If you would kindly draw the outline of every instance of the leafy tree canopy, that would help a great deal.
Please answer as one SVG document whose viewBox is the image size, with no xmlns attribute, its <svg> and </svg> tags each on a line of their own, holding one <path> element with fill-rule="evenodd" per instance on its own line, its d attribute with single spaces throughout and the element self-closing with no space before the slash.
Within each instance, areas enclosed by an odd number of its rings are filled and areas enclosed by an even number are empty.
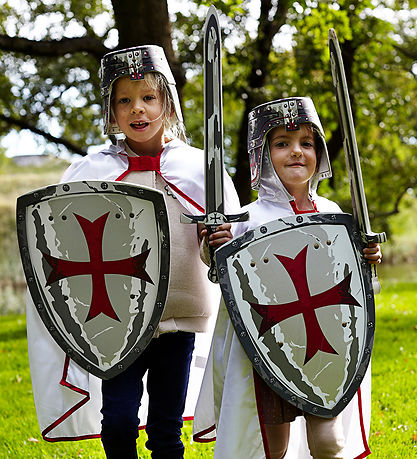
<svg viewBox="0 0 417 459">
<path fill-rule="evenodd" d="M 325 128 L 334 171 L 333 179 L 322 186 L 321 192 L 340 203 L 349 212 L 350 202 L 336 103 L 331 78 L 327 40 L 329 27 L 335 29 L 341 43 L 349 87 L 371 216 L 381 229 L 386 229 L 387 216 L 396 212 L 403 196 L 417 189 L 415 174 L 417 163 L 416 115 L 417 35 L 415 1 L 345 0 L 336 1 L 216 0 L 179 1 L 182 10 L 168 15 L 168 0 L 47 0 L 0 1 L 0 137 L 13 130 L 29 129 L 39 140 L 59 151 L 85 154 L 89 146 L 101 144 L 105 140 L 101 134 L 101 105 L 98 76 L 99 61 L 103 54 L 117 48 L 152 43 L 163 46 L 173 69 L 182 98 L 187 128 L 193 144 L 202 147 L 203 100 L 201 31 L 208 5 L 213 4 L 220 12 L 224 45 L 223 64 L 224 108 L 227 160 L 243 204 L 251 199 L 246 143 L 248 111 L 256 105 L 272 99 L 296 95 L 307 95 L 313 98 Z"/>
</svg>

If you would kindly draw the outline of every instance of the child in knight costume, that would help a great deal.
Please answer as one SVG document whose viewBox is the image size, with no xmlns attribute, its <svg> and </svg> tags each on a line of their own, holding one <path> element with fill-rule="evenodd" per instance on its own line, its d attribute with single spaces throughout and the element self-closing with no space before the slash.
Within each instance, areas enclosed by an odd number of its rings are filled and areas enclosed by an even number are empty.
<svg viewBox="0 0 417 459">
<path fill-rule="evenodd" d="M 370 419 L 370 369 L 366 375 L 361 386 L 362 394 L 358 393 L 338 417 L 329 419 L 305 413 L 276 394 L 263 380 L 254 369 L 235 332 L 224 303 L 222 302 L 217 320 L 210 354 L 195 415 L 194 426 L 194 440 L 206 442 L 216 440 L 215 458 L 290 458 L 354 458 L 364 457 L 370 453 L 367 443 Z M 250 215 L 249 221 L 238 223 L 233 232 L 235 237 L 272 220 L 302 213 L 321 212 L 337 213 L 342 212 L 337 204 L 317 195 L 316 190 L 319 181 L 332 175 L 322 127 L 311 98 L 302 97 L 277 100 L 256 107 L 249 115 L 249 130 L 248 139 L 252 181 L 252 188 L 259 190 L 258 199 L 244 208 Z M 370 244 L 363 252 L 369 263 L 379 263 L 382 256 L 378 244 Z M 293 112 L 289 118 L 283 114 Z"/>
<path fill-rule="evenodd" d="M 182 115 L 174 79 L 162 48 L 151 45 L 120 50 L 105 55 L 101 64 L 101 91 L 103 99 L 104 133 L 111 135 L 124 134 L 125 138 L 100 151 L 73 163 L 64 174 L 62 182 L 85 180 L 120 180 L 157 189 L 164 192 L 170 225 L 171 267 L 169 290 L 162 318 L 151 342 L 142 354 L 123 372 L 114 378 L 102 381 L 102 407 L 100 396 L 100 380 L 83 370 L 65 356 L 42 328 L 42 324 L 30 304 L 29 348 L 44 347 L 46 352 L 30 353 L 35 398 L 39 421 L 44 438 L 52 441 L 98 437 L 100 432 L 100 405 L 102 416 L 101 439 L 108 458 L 137 458 L 136 445 L 139 424 L 138 413 L 143 392 L 142 379 L 147 371 L 147 389 L 149 400 L 146 428 L 148 439 L 146 446 L 152 453 L 153 458 L 183 458 L 184 448 L 180 438 L 186 396 L 196 332 L 205 332 L 211 311 L 211 294 L 208 286 L 207 269 L 200 259 L 200 241 L 195 226 L 179 224 L 181 212 L 196 214 L 204 212 L 204 152 L 185 144 Z M 229 176 L 225 174 L 225 196 L 230 212 L 239 209 L 239 201 Z M 210 244 L 215 247 L 231 238 L 230 224 L 224 224 L 212 235 Z M 46 363 L 52 372 L 44 371 Z"/>
</svg>

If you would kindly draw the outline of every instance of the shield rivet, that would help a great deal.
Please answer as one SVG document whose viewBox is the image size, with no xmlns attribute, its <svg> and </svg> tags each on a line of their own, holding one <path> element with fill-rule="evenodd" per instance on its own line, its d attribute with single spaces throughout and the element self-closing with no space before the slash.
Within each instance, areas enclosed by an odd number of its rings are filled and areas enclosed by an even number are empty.
<svg viewBox="0 0 417 459">
<path fill-rule="evenodd" d="M 51 214 L 48 218 L 49 221 L 53 221 L 53 217 Z"/>
<path fill-rule="evenodd" d="M 225 274 L 226 273 L 226 269 L 227 268 L 223 267 L 219 269 L 220 274 Z"/>
<path fill-rule="evenodd" d="M 296 221 L 299 223 L 303 222 L 303 217 L 299 216 L 297 216 Z"/>
<path fill-rule="evenodd" d="M 130 213 L 129 216 L 130 218 L 134 218 L 135 214 L 134 216 L 134 213 Z"/>
<path fill-rule="evenodd" d="M 118 367 L 118 369 L 122 370 L 124 368 L 122 364 L 119 364 Z"/>
<path fill-rule="evenodd" d="M 40 303 L 37 304 L 37 309 L 41 310 L 42 308 L 42 304 Z"/>
<path fill-rule="evenodd" d="M 369 348 L 365 348 L 365 352 L 364 350 L 365 354 L 370 354 L 370 349 Z"/>
<path fill-rule="evenodd" d="M 39 194 L 38 193 L 34 193 L 34 195 L 33 195 L 36 200 L 39 196 Z"/>
<path fill-rule="evenodd" d="M 148 330 L 153 331 L 154 329 L 153 325 L 149 325 L 148 328 Z"/>
<path fill-rule="evenodd" d="M 314 246 L 315 249 L 318 249 L 319 248 L 319 244 L 317 243 L 315 243 Z"/>
<path fill-rule="evenodd" d="M 165 214 L 164 210 L 160 210 L 159 213 L 159 215 L 163 216 Z"/>
<path fill-rule="evenodd" d="M 121 215 L 118 213 L 116 213 L 115 216 L 116 219 L 120 219 Z"/>
<path fill-rule="evenodd" d="M 71 354 L 72 353 L 72 349 L 70 348 L 68 348 L 66 352 L 68 353 L 66 354 Z"/>
<path fill-rule="evenodd" d="M 336 218 L 336 215 L 331 215 L 330 219 L 331 218 L 333 220 L 337 219 Z"/>
<path fill-rule="evenodd" d="M 86 367 L 87 371 L 91 370 L 92 366 L 91 368 L 91 365 L 87 365 Z"/>
<path fill-rule="evenodd" d="M 25 245 L 23 248 L 22 246 L 22 251 L 26 253 L 28 250 L 28 249 Z"/>
<path fill-rule="evenodd" d="M 342 327 L 346 327 L 347 326 L 347 322 L 343 322 L 342 325 Z"/>
<path fill-rule="evenodd" d="M 61 217 L 64 222 L 67 218 L 66 215 L 62 215 L 62 217 Z"/>
<path fill-rule="evenodd" d="M 166 249 L 170 246 L 165 242 L 162 244 L 162 246 L 165 250 Z"/>
<path fill-rule="evenodd" d="M 246 332 L 245 331 L 241 331 L 240 334 L 240 335 L 242 338 L 246 336 Z"/>
<path fill-rule="evenodd" d="M 132 293 L 130 296 L 130 299 L 134 299 L 135 297 L 134 293 L 133 295 Z"/>
<path fill-rule="evenodd" d="M 253 360 L 254 360 L 255 363 L 259 363 L 260 359 L 258 356 L 255 356 Z"/>
<path fill-rule="evenodd" d="M 236 240 L 234 241 L 233 241 L 231 245 L 234 247 L 237 247 L 238 246 L 238 242 Z"/>
<path fill-rule="evenodd" d="M 372 323 L 374 322 L 368 322 L 368 324 L 367 324 L 369 328 L 372 328 L 374 324 Z"/>
<path fill-rule="evenodd" d="M 251 261 L 250 264 L 251 267 L 255 267 L 256 265 L 255 261 Z"/>
<path fill-rule="evenodd" d="M 141 352 L 141 349 L 137 347 L 135 347 L 134 350 L 134 352 L 139 353 Z"/>
<path fill-rule="evenodd" d="M 142 189 L 138 189 L 137 193 L 140 195 L 142 195 L 144 192 L 144 190 Z"/>
<path fill-rule="evenodd" d="M 317 413 L 318 410 L 317 407 L 313 407 L 312 411 L 313 413 Z"/>
<path fill-rule="evenodd" d="M 50 326 L 49 329 L 51 332 L 55 331 L 55 327 L 54 326 Z"/>
<path fill-rule="evenodd" d="M 345 397 L 342 399 L 343 403 L 347 403 L 348 401 L 349 400 Z"/>
<path fill-rule="evenodd" d="M 105 190 L 106 189 L 108 188 L 108 184 L 104 182 L 102 183 L 101 184 L 101 188 Z"/>
<path fill-rule="evenodd" d="M 326 244 L 330 246 L 331 245 L 331 241 L 329 239 L 328 241 L 327 239 Z"/>
<path fill-rule="evenodd" d="M 23 214 L 19 214 L 18 216 L 18 220 L 21 221 L 25 220 L 24 219 L 24 215 Z"/>
<path fill-rule="evenodd" d="M 70 190 L 70 186 L 68 184 L 64 184 L 63 187 L 63 191 L 68 192 Z"/>
<path fill-rule="evenodd" d="M 295 402 L 296 400 L 296 396 L 292 395 L 291 397 L 291 401 Z"/>
<path fill-rule="evenodd" d="M 162 306 L 162 301 L 161 303 L 160 301 L 156 303 L 156 306 L 159 308 L 163 307 Z"/>
<path fill-rule="evenodd" d="M 167 278 L 167 276 L 166 275 L 162 275 L 161 278 L 162 280 L 166 280 Z"/>
<path fill-rule="evenodd" d="M 34 279 L 33 277 L 29 277 L 28 282 L 31 283 L 35 280 Z"/>
<path fill-rule="evenodd" d="M 235 302 L 236 301 L 232 300 L 230 301 L 229 302 L 229 306 L 234 307 L 235 306 Z"/>
<path fill-rule="evenodd" d="M 266 257 L 263 259 L 264 263 L 268 263 L 269 262 L 269 258 L 267 257 Z"/>
<path fill-rule="evenodd" d="M 263 226 L 260 228 L 260 232 L 264 234 L 267 232 L 267 227 Z"/>
<path fill-rule="evenodd" d="M 356 381 L 359 381 L 363 378 L 359 375 L 357 375 L 355 378 Z"/>
</svg>

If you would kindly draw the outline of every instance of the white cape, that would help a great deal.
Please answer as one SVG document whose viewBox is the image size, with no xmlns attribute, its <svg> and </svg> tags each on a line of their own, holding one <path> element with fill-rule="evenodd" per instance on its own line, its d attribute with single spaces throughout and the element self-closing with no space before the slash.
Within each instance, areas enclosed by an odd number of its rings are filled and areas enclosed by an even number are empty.
<svg viewBox="0 0 417 459">
<path fill-rule="evenodd" d="M 204 442 L 216 441 L 214 459 L 246 458 L 251 459 L 260 459 L 266 457 L 262 439 L 261 428 L 258 415 L 253 377 L 253 367 L 235 333 L 226 308 L 222 300 L 220 307 L 214 333 L 212 344 L 194 417 L 193 436 L 195 441 Z M 369 367 L 360 390 L 341 414 L 346 444 L 344 459 L 364 458 L 370 453 L 367 442 L 370 427 L 371 395 L 371 373 Z M 292 198 L 285 189 L 274 172 L 264 169 L 258 199 L 242 209 L 249 211 L 249 222 L 238 223 L 234 231 L 236 237 L 248 230 L 278 218 L 295 214 L 289 202 Z M 300 416 L 291 424 L 289 448 L 285 457 L 289 459 L 311 458 L 307 444 L 304 417 Z M 342 212 L 337 204 L 317 195 L 313 188 L 310 192 L 319 212 Z"/>
<path fill-rule="evenodd" d="M 38 420 L 43 438 L 48 441 L 65 441 L 99 437 L 101 429 L 101 380 L 88 373 L 71 360 L 66 355 L 50 336 L 36 311 L 29 294 L 28 296 L 27 311 L 28 339 L 28 348 L 33 390 Z M 182 192 L 181 196 L 174 191 L 179 201 L 183 204 L 185 213 L 198 214 L 192 200 L 204 208 L 204 156 L 202 151 L 191 147 L 178 140 L 173 140 L 167 144 L 161 155 L 160 166 L 161 174 L 164 179 Z M 120 141 L 118 144 L 100 152 L 92 154 L 73 163 L 64 174 L 61 182 L 68 182 L 82 180 L 115 180 L 127 170 L 128 161 L 123 145 Z M 214 319 L 207 333 L 197 333 L 184 416 L 185 420 L 192 419 L 209 349 Z M 225 197 L 227 212 L 234 213 L 239 209 L 239 201 L 230 177 L 225 172 Z M 146 424 L 147 396 L 145 392 L 141 402 L 139 417 L 142 426 Z M 218 287 L 214 285 L 210 288 L 212 305 L 218 305 L 220 294 Z"/>
</svg>

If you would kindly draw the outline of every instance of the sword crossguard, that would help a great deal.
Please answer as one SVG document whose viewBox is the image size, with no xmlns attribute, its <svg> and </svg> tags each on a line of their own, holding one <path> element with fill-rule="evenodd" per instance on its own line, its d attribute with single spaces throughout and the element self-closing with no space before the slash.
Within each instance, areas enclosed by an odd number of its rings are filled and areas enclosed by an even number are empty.
<svg viewBox="0 0 417 459">
<path fill-rule="evenodd" d="M 247 221 L 249 218 L 249 212 L 246 212 L 238 214 L 225 215 L 220 212 L 212 212 L 208 214 L 200 215 L 181 214 L 180 219 L 181 223 L 203 223 L 207 228 L 209 235 L 215 232 L 216 228 L 223 223 L 232 223 L 242 221 Z M 209 245 L 210 261 L 210 268 L 208 272 L 208 277 L 211 282 L 215 283 L 219 282 L 216 264 L 214 255 L 215 249 Z"/>
</svg>

